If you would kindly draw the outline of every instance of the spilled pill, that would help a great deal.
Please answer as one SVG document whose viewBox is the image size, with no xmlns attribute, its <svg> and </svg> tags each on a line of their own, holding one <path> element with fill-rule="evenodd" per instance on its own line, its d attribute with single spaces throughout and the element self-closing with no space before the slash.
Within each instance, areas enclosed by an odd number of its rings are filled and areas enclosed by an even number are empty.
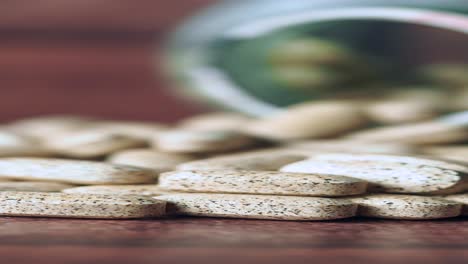
<svg viewBox="0 0 468 264">
<path fill-rule="evenodd" d="M 199 171 L 183 171 L 167 172 L 162 174 L 159 179 L 159 184 L 162 188 L 173 191 L 196 192 L 221 193 L 237 193 L 260 194 L 293 195 L 300 196 L 341 196 L 361 194 L 366 192 L 367 182 L 347 177 L 313 174 L 291 173 L 267 171 L 217 170 L 201 170 Z"/>
<path fill-rule="evenodd" d="M 2 158 L 0 161 L 0 178 L 22 180 L 45 181 L 55 181 L 76 184 L 87 184 L 91 185 L 108 184 L 128 184 L 153 183 L 156 178 L 155 172 L 150 170 L 127 166 L 115 165 L 102 162 L 83 161 L 59 159 L 27 158 Z"/>
<path fill-rule="evenodd" d="M 346 218 L 354 216 L 356 212 L 357 205 L 349 201 L 342 199 L 323 198 L 311 197 L 285 196 L 262 195 L 226 194 L 186 193 L 188 194 L 174 194 L 158 196 L 154 198 L 168 202 L 168 213 L 178 215 L 237 218 L 265 219 L 284 220 L 299 220 L 303 221 L 314 220 L 326 220 Z"/>
<path fill-rule="evenodd" d="M 0 192 L 0 216 L 22 216 L 45 217 L 78 218 L 92 218 L 115 219 L 158 217 L 165 215 L 165 201 L 152 199 L 144 196 L 122 196 L 108 195 L 86 194 L 46 193 L 34 192 Z"/>
</svg>

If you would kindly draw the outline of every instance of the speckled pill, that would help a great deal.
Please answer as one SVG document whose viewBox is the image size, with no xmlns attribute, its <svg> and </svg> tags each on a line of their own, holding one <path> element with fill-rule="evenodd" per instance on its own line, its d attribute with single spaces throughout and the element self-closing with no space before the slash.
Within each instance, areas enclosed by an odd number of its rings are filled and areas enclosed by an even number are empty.
<svg viewBox="0 0 468 264">
<path fill-rule="evenodd" d="M 411 219 L 416 220 L 446 218 L 455 217 L 460 215 L 462 206 L 460 203 L 450 201 L 439 198 L 423 196 L 409 195 L 372 194 L 361 197 L 355 197 L 349 198 L 351 201 L 359 205 L 358 210 L 358 216 L 383 218 L 398 219 Z"/>
<path fill-rule="evenodd" d="M 283 65 L 274 67 L 273 72 L 273 77 L 275 81 L 285 86 L 290 87 L 295 87 L 299 89 L 310 89 L 312 86 L 315 89 L 323 89 L 327 87 L 331 87 L 336 86 L 346 81 L 346 75 L 339 71 L 331 69 L 318 66 L 314 66 L 288 65 Z"/>
<path fill-rule="evenodd" d="M 364 180 L 369 182 L 369 190 L 374 192 L 397 193 L 415 193 L 438 194 L 450 194 L 465 191 L 468 187 L 468 179 L 465 173 L 459 171 L 433 166 L 413 164 L 402 161 L 398 163 L 378 161 L 374 160 L 370 161 L 350 160 L 352 161 L 334 160 L 323 160 L 309 159 L 284 166 L 280 171 L 287 172 L 323 174 L 346 176 Z"/>
<path fill-rule="evenodd" d="M 30 118 L 22 119 L 11 123 L 7 126 L 10 130 L 22 135 L 34 138 L 40 140 L 49 139 L 53 139 L 56 135 L 61 133 L 74 131 L 90 124 L 92 120 L 85 118 L 76 116 L 62 115 L 52 115 L 48 116 L 42 116 Z"/>
<path fill-rule="evenodd" d="M 466 145 L 445 145 L 441 146 L 428 146 L 421 149 L 421 152 L 427 155 L 435 156 L 436 157 L 441 159 L 452 160 L 465 163 L 466 164 L 468 164 L 468 146 Z"/>
<path fill-rule="evenodd" d="M 400 154 L 405 153 L 411 153 L 415 151 L 415 148 L 407 145 L 402 144 L 388 143 L 374 143 L 358 142 L 350 140 L 334 139 L 329 139 L 325 140 L 309 140 L 294 142 L 283 146 L 288 149 L 311 151 L 316 153 L 323 152 L 334 152 L 357 153 L 383 153 L 387 154 L 394 153 Z"/>
<path fill-rule="evenodd" d="M 354 104 L 336 101 L 329 102 L 305 103 L 296 105 L 270 116 L 252 122 L 245 128 L 245 132 L 258 137 L 276 141 L 286 141 L 313 138 L 327 138 L 339 135 L 361 127 L 366 124 L 368 120 L 361 110 L 359 106 Z"/>
<path fill-rule="evenodd" d="M 363 162 L 367 161 L 370 162 L 383 162 L 396 163 L 404 165 L 408 164 L 411 165 L 432 166 L 441 168 L 446 169 L 460 171 L 468 174 L 468 166 L 456 162 L 452 162 L 440 160 L 435 159 L 437 158 L 408 156 L 396 155 L 372 154 L 359 154 L 355 153 L 351 154 L 335 153 L 326 153 L 324 154 L 318 154 L 313 157 L 313 159 L 320 160 L 343 161 L 347 161 L 352 162 L 356 161 Z"/>
<path fill-rule="evenodd" d="M 299 220 L 303 221 L 314 220 L 326 220 L 346 218 L 354 216 L 358 205 L 344 199 L 289 196 L 255 195 L 227 194 L 187 193 L 185 194 L 173 194 L 154 197 L 155 199 L 167 201 L 168 205 L 168 213 L 179 215 L 214 217 L 241 218 L 284 220 Z"/>
<path fill-rule="evenodd" d="M 86 129 L 81 131 L 75 131 L 61 134 L 44 142 L 44 145 L 63 156 L 81 159 L 92 159 L 102 157 L 120 150 L 132 148 L 143 147 L 146 145 L 146 141 L 140 139 L 118 134 L 111 131 L 100 131 L 93 129 Z"/>
<path fill-rule="evenodd" d="M 158 149 L 165 152 L 178 153 L 197 154 L 223 152 L 241 149 L 252 146 L 257 142 L 253 138 L 235 131 L 228 131 L 214 130 L 210 131 L 202 130 L 172 130 L 159 134 L 161 135 L 156 136 L 153 142 L 153 146 Z"/>
<path fill-rule="evenodd" d="M 274 45 L 269 52 L 269 61 L 275 65 L 310 65 L 337 64 L 352 63 L 354 59 L 355 55 L 352 50 L 350 50 L 346 47 L 340 45 L 336 42 L 324 39 L 308 37 L 310 38 L 301 38 L 290 40 Z"/>
<path fill-rule="evenodd" d="M 422 145 L 441 144 L 462 142 L 468 140 L 468 134 L 466 128 L 452 124 L 435 121 L 434 121 L 388 126 L 373 128 L 352 133 L 345 137 L 349 139 L 367 142 L 386 142 L 407 144 L 416 145 Z"/>
<path fill-rule="evenodd" d="M 225 112 L 217 112 L 215 113 L 211 113 L 198 115 L 185 119 L 178 123 L 179 128 L 183 129 L 198 130 L 204 131 L 223 130 L 230 130 L 239 131 L 246 124 L 251 120 L 251 118 L 241 114 Z"/>
<path fill-rule="evenodd" d="M 45 217 L 76 218 L 92 218 L 115 219 L 158 217 L 165 215 L 165 201 L 157 200 L 144 196 L 122 196 L 108 195 L 86 194 L 45 193 L 34 192 L 0 192 L 0 216 L 22 216 Z"/>
<path fill-rule="evenodd" d="M 117 165 L 101 162 L 71 160 L 59 159 L 31 158 L 2 158 L 0 161 L 0 178 L 21 180 L 44 181 L 53 181 L 77 184 L 99 185 L 106 184 L 134 184 L 153 183 L 157 177 L 155 171 L 127 166 Z"/>
<path fill-rule="evenodd" d="M 54 153 L 50 150 L 39 144 L 40 142 L 37 140 L 28 136 L 25 136 L 11 131 L 6 127 L 2 126 L 0 129 L 0 157 L 28 156 L 36 157 L 40 157 L 53 156 Z"/>
<path fill-rule="evenodd" d="M 86 186 L 70 188 L 62 190 L 63 193 L 72 193 L 95 194 L 118 195 L 133 195 L 156 196 L 171 193 L 170 191 L 164 190 L 159 186 L 155 184 L 145 184 L 141 185 L 104 185 Z"/>
<path fill-rule="evenodd" d="M 61 190 L 74 187 L 74 186 L 69 184 L 56 182 L 48 182 L 28 181 L 4 181 L 0 183 L 0 191 L 15 191 L 38 192 L 60 192 Z"/>
<path fill-rule="evenodd" d="M 161 188 L 173 191 L 213 193 L 229 193 L 262 194 L 290 195 L 301 196 L 341 196 L 361 194 L 366 192 L 367 182 L 347 177 L 313 174 L 289 173 L 270 171 L 253 171 L 231 170 L 201 170 L 197 171 L 183 171 L 167 172 L 160 175 L 159 184 Z"/>
<path fill-rule="evenodd" d="M 370 104 L 365 107 L 365 110 L 367 114 L 373 121 L 384 124 L 397 124 L 419 122 L 432 119 L 441 114 L 441 109 L 435 104 L 429 101 L 413 100 L 399 100 L 389 100 L 379 101 Z"/>
<path fill-rule="evenodd" d="M 115 164 L 132 166 L 144 168 L 153 170 L 158 173 L 174 170 L 177 165 L 186 162 L 196 159 L 190 155 L 185 155 L 172 153 L 168 153 L 162 152 L 152 149 L 131 149 L 117 152 L 111 155 L 107 160 L 109 162 Z"/>
<path fill-rule="evenodd" d="M 31 145 L 31 143 L 35 143 L 33 142 L 35 141 L 28 137 L 19 135 L 10 131 L 9 131 L 3 127 L 0 127 L 0 148 L 3 147 L 13 147 L 27 145 Z"/>
<path fill-rule="evenodd" d="M 0 146 L 0 157 L 52 157 L 57 155 L 55 152 L 42 146 L 34 145 L 19 145 L 15 146 Z"/>
<path fill-rule="evenodd" d="M 464 193 L 460 194 L 457 194 L 445 196 L 441 197 L 444 199 L 456 202 L 461 203 L 464 205 L 462 211 L 462 215 L 468 216 L 468 193 Z"/>
<path fill-rule="evenodd" d="M 466 87 L 468 84 L 468 75 L 467 77 L 468 65 L 466 64 L 453 64 L 440 63 L 436 64 L 430 64 L 425 66 L 421 68 L 421 75 L 426 78 L 426 79 L 442 86 L 455 87 Z"/>
<path fill-rule="evenodd" d="M 104 133 L 113 133 L 118 135 L 125 136 L 130 138 L 143 140 L 145 141 L 149 141 L 156 135 L 168 129 L 164 124 L 153 122 L 129 121 L 102 120 L 97 122 L 93 123 L 93 129 L 96 131 L 100 131 Z"/>
<path fill-rule="evenodd" d="M 262 150 L 260 151 L 256 151 L 232 154 L 228 154 L 206 159 L 199 160 L 183 163 L 177 166 L 177 170 L 265 170 L 276 170 L 287 164 L 308 158 L 303 154 L 296 154 L 281 150 Z"/>
</svg>

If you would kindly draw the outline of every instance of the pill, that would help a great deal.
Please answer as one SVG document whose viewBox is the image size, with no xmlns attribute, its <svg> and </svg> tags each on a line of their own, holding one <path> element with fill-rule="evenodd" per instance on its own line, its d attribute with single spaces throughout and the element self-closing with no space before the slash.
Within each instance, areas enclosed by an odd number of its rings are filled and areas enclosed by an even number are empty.
<svg viewBox="0 0 468 264">
<path fill-rule="evenodd" d="M 90 159 L 99 158 L 120 150 L 131 148 L 142 147 L 146 145 L 146 142 L 140 139 L 130 137 L 116 134 L 112 132 L 107 132 L 92 130 L 76 131 L 62 134 L 44 142 L 45 146 L 66 157 L 82 159 Z"/>
<path fill-rule="evenodd" d="M 229 154 L 217 156 L 210 158 L 183 163 L 177 166 L 177 170 L 264 170 L 262 171 L 276 170 L 287 164 L 302 160 L 306 158 L 307 155 L 290 153 L 288 151 L 276 150 L 268 150 L 255 151 L 233 154 Z"/>
<path fill-rule="evenodd" d="M 154 197 L 155 199 L 167 201 L 168 205 L 168 212 L 172 214 L 179 215 L 214 217 L 241 218 L 263 219 L 284 220 L 326 220 L 346 218 L 354 216 L 356 212 L 357 206 L 349 201 L 341 199 L 310 197 L 285 196 L 226 194 L 188 193 L 186 194 L 173 194 Z"/>
<path fill-rule="evenodd" d="M 429 144 L 439 144 L 454 143 L 467 140 L 468 139 L 468 135 L 466 127 L 459 126 L 452 124 L 440 122 L 430 121 L 427 122 L 379 127 L 360 131 L 347 135 L 348 139 L 372 142 L 388 142 L 406 144 L 422 145 Z"/>
<path fill-rule="evenodd" d="M 461 164 L 459 163 L 440 160 L 433 158 L 423 157 L 409 156 L 395 155 L 373 154 L 360 154 L 352 153 L 354 154 L 332 153 L 327 153 L 323 154 L 316 154 L 312 159 L 319 160 L 340 161 L 355 162 L 370 162 L 368 163 L 377 162 L 386 162 L 399 164 L 403 165 L 432 166 L 450 170 L 454 170 L 466 173 L 468 174 L 468 165 Z"/>
<path fill-rule="evenodd" d="M 421 149 L 421 153 L 444 159 L 452 160 L 465 163 L 468 164 L 468 146 L 466 145 L 445 145 L 441 146 L 428 146 Z"/>
<path fill-rule="evenodd" d="M 360 216 L 371 217 L 397 219 L 407 219 L 411 220 L 447 218 L 459 216 L 461 214 L 462 204 L 434 197 L 410 195 L 372 194 L 361 197 L 354 197 L 348 198 L 353 202 L 359 205 L 357 214 Z"/>
<path fill-rule="evenodd" d="M 276 66 L 273 71 L 273 79 L 281 85 L 289 87 L 293 87 L 297 89 L 312 90 L 317 90 L 334 86 L 338 85 L 346 80 L 346 75 L 338 71 L 321 67 L 299 66 Z"/>
<path fill-rule="evenodd" d="M 160 133 L 167 130 L 168 128 L 167 126 L 159 123 L 154 122 L 122 121 L 113 121 L 106 120 L 93 123 L 93 129 L 96 131 L 106 132 L 137 139 L 144 140 L 148 142 L 154 137 Z"/>
<path fill-rule="evenodd" d="M 0 157 L 30 156 L 33 157 L 43 157 L 52 156 L 55 154 L 52 150 L 48 149 L 40 144 L 36 139 L 13 132 L 6 129 L 0 129 Z"/>
<path fill-rule="evenodd" d="M 183 171 L 167 172 L 160 175 L 159 184 L 161 188 L 173 191 L 213 193 L 269 194 L 284 195 L 307 196 L 341 196 L 361 194 L 365 192 L 367 187 L 367 182 L 347 177 L 312 174 L 289 173 L 270 171 L 253 171 L 231 170 L 202 170 L 198 171 Z"/>
<path fill-rule="evenodd" d="M 33 139 L 23 136 L 17 134 L 4 129 L 0 129 L 0 148 L 3 147 L 13 147 L 26 145 L 30 145 L 35 143 Z"/>
<path fill-rule="evenodd" d="M 185 119 L 178 123 L 178 125 L 181 129 L 200 130 L 206 130 L 210 131 L 217 130 L 239 130 L 248 122 L 252 119 L 244 115 L 233 113 L 221 112 L 219 113 L 213 113 L 203 114 L 195 116 Z"/>
<path fill-rule="evenodd" d="M 426 86 L 409 86 L 389 87 L 386 91 L 383 98 L 392 101 L 397 101 L 424 102 L 434 106 L 438 109 L 450 109 L 449 103 L 451 100 L 450 95 L 443 86 Z"/>
<path fill-rule="evenodd" d="M 90 119 L 76 116 L 59 115 L 55 116 L 42 116 L 31 118 L 22 119 L 9 124 L 7 127 L 14 132 L 18 133 L 18 134 L 38 139 L 40 140 L 45 139 L 52 138 L 56 135 L 61 133 L 68 132 L 83 128 L 83 126 L 89 125 L 91 121 Z"/>
<path fill-rule="evenodd" d="M 359 107 L 353 104 L 349 104 L 340 102 L 321 102 L 317 103 L 306 103 L 294 106 L 273 115 L 254 121 L 246 127 L 245 132 L 263 138 L 279 141 L 295 140 L 313 138 L 325 138 L 339 135 L 346 132 L 359 128 L 367 123 L 367 119 L 364 115 Z"/>
<path fill-rule="evenodd" d="M 29 145 L 7 146 L 0 146 L 0 157 L 52 157 L 58 155 L 53 150 L 45 148 L 46 147 L 35 145 L 37 144 L 32 144 L 34 145 Z"/>
<path fill-rule="evenodd" d="M 330 139 L 328 140 L 309 140 L 301 141 L 290 143 L 284 146 L 284 147 L 288 149 L 312 151 L 308 153 L 319 152 L 335 152 L 358 153 L 387 153 L 385 154 L 394 153 L 399 154 L 412 153 L 417 150 L 413 147 L 405 144 L 389 143 L 356 142 L 351 140 Z"/>
<path fill-rule="evenodd" d="M 370 119 L 376 122 L 384 124 L 395 124 L 419 122 L 422 121 L 429 120 L 436 117 L 442 113 L 439 108 L 435 105 L 429 102 L 416 100 L 387 100 L 384 101 L 372 103 L 365 107 L 365 110 Z"/>
<path fill-rule="evenodd" d="M 465 88 L 464 88 L 459 91 L 457 91 L 448 105 L 453 111 L 464 111 L 468 110 L 468 83 Z"/>
<path fill-rule="evenodd" d="M 186 162 L 196 159 L 194 156 L 178 154 L 161 152 L 153 149 L 129 149 L 131 150 L 126 150 L 115 153 L 108 158 L 107 161 L 114 164 L 126 165 L 144 168 L 153 170 L 159 173 L 174 170 L 177 165 Z"/>
<path fill-rule="evenodd" d="M 301 161 L 287 165 L 281 168 L 280 171 L 287 172 L 337 175 L 352 177 L 370 182 L 368 189 L 374 192 L 399 193 L 433 193 L 431 194 L 444 193 L 449 194 L 463 191 L 468 188 L 468 179 L 465 173 L 449 169 L 433 166 L 413 164 L 402 161 L 401 163 L 378 161 L 365 161 L 355 160 L 351 161 L 335 160 L 324 160 L 308 159 L 310 160 Z"/>
<path fill-rule="evenodd" d="M 173 130 L 171 131 L 165 132 L 156 137 L 153 143 L 153 146 L 161 151 L 175 153 L 186 153 L 190 154 L 220 152 L 232 151 L 252 146 L 257 142 L 253 138 L 234 131 L 208 131 L 186 130 Z"/>
<path fill-rule="evenodd" d="M 428 80 L 440 85 L 445 86 L 453 87 L 466 86 L 468 85 L 468 77 L 466 73 L 468 72 L 468 64 L 449 64 L 441 63 L 439 64 L 431 64 L 424 67 L 421 70 L 422 75 Z"/>
<path fill-rule="evenodd" d="M 0 191 L 15 191 L 38 192 L 58 192 L 64 189 L 75 187 L 72 185 L 63 183 L 55 182 L 48 182 L 28 181 L 0 181 Z"/>
<path fill-rule="evenodd" d="M 165 215 L 165 201 L 157 200 L 144 196 L 118 196 L 108 195 L 86 194 L 45 193 L 35 192 L 0 192 L 0 215 L 5 216 L 22 216 L 45 217 L 76 218 L 87 218 L 120 219 L 135 218 L 158 217 Z"/>
<path fill-rule="evenodd" d="M 54 181 L 78 184 L 100 185 L 105 184 L 127 184 L 154 183 L 156 175 L 154 171 L 134 167 L 110 164 L 102 162 L 83 161 L 75 160 L 55 159 L 33 158 L 2 158 L 0 161 L 0 178 L 23 180 L 42 181 Z"/>
<path fill-rule="evenodd" d="M 69 188 L 61 190 L 64 193 L 72 193 L 95 194 L 118 195 L 135 195 L 154 196 L 171 193 L 170 191 L 164 190 L 159 186 L 155 184 L 144 184 L 140 185 L 102 185 L 86 186 Z"/>
<path fill-rule="evenodd" d="M 464 193 L 460 194 L 455 194 L 441 197 L 444 199 L 452 201 L 463 204 L 462 215 L 468 216 L 468 193 Z"/>
<path fill-rule="evenodd" d="M 333 41 L 317 38 L 299 38 L 286 41 L 273 46 L 269 53 L 269 61 L 276 65 L 283 65 L 287 64 L 300 65 L 307 65 L 338 64 L 347 63 L 354 60 L 351 51 L 344 47 Z"/>
</svg>

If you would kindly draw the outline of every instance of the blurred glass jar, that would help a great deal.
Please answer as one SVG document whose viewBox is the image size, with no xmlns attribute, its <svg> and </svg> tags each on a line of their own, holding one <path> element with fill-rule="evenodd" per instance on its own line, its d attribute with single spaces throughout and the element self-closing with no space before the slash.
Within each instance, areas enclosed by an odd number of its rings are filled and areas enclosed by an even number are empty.
<svg viewBox="0 0 468 264">
<path fill-rule="evenodd" d="M 290 0 L 286 1 L 268 0 L 245 0 L 241 1 L 224 1 L 209 8 L 180 27 L 170 39 L 167 61 L 170 71 L 180 84 L 185 94 L 212 100 L 219 105 L 257 116 L 266 115 L 289 105 L 309 100 L 326 99 L 353 99 L 360 100 L 382 96 L 390 91 L 400 92 L 406 90 L 429 89 L 457 96 L 461 88 L 468 95 L 468 1 L 462 0 L 313 0 Z"/>
</svg>

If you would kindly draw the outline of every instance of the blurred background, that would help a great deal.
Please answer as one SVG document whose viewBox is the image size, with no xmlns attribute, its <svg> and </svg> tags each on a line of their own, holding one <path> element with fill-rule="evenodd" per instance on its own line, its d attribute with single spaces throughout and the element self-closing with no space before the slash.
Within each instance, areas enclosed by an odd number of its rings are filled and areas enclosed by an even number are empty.
<svg viewBox="0 0 468 264">
<path fill-rule="evenodd" d="M 51 114 L 75 114 L 117 119 L 172 121 L 208 110 L 207 106 L 176 96 L 174 87 L 163 71 L 164 47 L 167 37 L 182 21 L 200 10 L 218 1 L 212 0 L 142 0 L 138 1 L 124 0 L 40 0 L 36 1 L 20 0 L 5 0 L 0 2 L 0 121 L 8 121 L 28 116 Z M 401 55 L 403 67 L 389 67 L 391 78 L 411 69 L 416 65 L 435 61 L 450 62 L 467 61 L 466 36 L 452 32 L 413 25 L 399 26 L 396 33 L 383 27 L 372 27 L 364 32 L 362 40 L 366 47 L 393 58 L 392 48 Z M 284 94 L 276 97 L 281 100 L 292 94 L 291 90 L 277 89 Z M 274 95 L 272 85 L 265 85 L 266 96 Z M 248 74 L 243 73 L 242 77 L 252 74 L 256 79 L 258 72 L 247 69 Z M 238 58 L 243 63 L 254 60 L 233 56 Z M 253 82 L 253 89 L 259 90 L 260 85 Z M 384 59 L 382 64 L 390 64 Z M 304 98 L 301 93 L 299 102 Z"/>
<path fill-rule="evenodd" d="M 214 0 L 141 0 L 137 1 L 129 0 L 5 0 L 0 2 L 0 121 L 6 121 L 34 115 L 64 113 L 90 115 L 108 118 L 169 121 L 202 111 L 202 107 L 181 99 L 170 93 L 169 84 L 157 63 L 162 57 L 161 51 L 166 35 L 182 20 L 199 9 L 210 4 Z"/>
</svg>

